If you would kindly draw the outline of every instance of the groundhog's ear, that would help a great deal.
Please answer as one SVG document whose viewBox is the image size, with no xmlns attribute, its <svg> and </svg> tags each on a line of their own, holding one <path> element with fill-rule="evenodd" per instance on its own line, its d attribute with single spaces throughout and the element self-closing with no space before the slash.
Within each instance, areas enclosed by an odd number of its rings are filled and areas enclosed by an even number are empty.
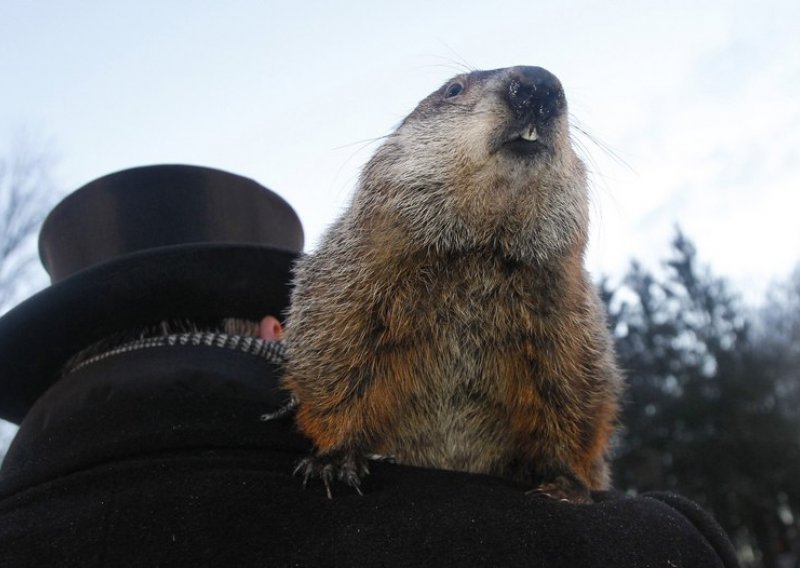
<svg viewBox="0 0 800 568">
<path fill-rule="evenodd" d="M 277 318 L 268 315 L 261 320 L 259 326 L 259 334 L 260 338 L 266 341 L 278 341 L 282 339 L 283 335 L 282 325 Z"/>
</svg>

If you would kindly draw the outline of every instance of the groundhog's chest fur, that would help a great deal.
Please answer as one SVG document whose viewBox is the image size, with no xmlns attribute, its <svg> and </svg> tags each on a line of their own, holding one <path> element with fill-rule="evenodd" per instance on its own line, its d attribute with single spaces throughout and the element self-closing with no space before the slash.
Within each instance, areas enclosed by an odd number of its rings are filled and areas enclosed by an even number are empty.
<svg viewBox="0 0 800 568">
<path fill-rule="evenodd" d="M 503 474 L 518 461 L 519 436 L 530 437 L 530 401 L 539 399 L 538 412 L 564 413 L 571 388 L 579 387 L 569 379 L 554 382 L 551 377 L 571 374 L 582 355 L 577 349 L 582 333 L 571 326 L 588 308 L 556 274 L 542 267 L 535 269 L 484 251 L 423 258 L 388 288 L 375 314 L 375 340 L 387 381 L 409 384 L 409 403 L 392 430 L 375 448 L 379 452 L 395 455 L 400 461 L 459 470 Z"/>
<path fill-rule="evenodd" d="M 368 405 L 366 431 L 369 451 L 394 456 L 401 463 L 517 477 L 529 475 L 524 465 L 533 456 L 563 455 L 567 462 L 571 453 L 597 453 L 597 413 L 608 414 L 612 407 L 600 408 L 592 391 L 610 391 L 613 387 L 596 354 L 603 349 L 603 329 L 587 324 L 587 316 L 597 316 L 593 294 L 582 278 L 570 279 L 563 275 L 580 267 L 561 260 L 554 266 L 532 266 L 506 258 L 491 250 L 483 249 L 442 255 L 423 250 L 408 256 L 381 255 L 378 259 L 358 255 L 316 284 L 330 288 L 350 289 L 346 296 L 328 297 L 328 306 L 316 305 L 315 297 L 300 298 L 310 310 L 328 311 L 329 323 L 338 320 L 339 310 L 349 312 L 346 321 L 340 321 L 342 335 L 326 344 L 328 351 L 310 364 L 316 369 L 298 368 L 296 372 L 356 377 L 357 389 L 338 389 L 323 378 L 313 386 L 330 389 L 324 400 L 331 415 L 340 419 L 339 409 L 357 400 Z"/>
</svg>

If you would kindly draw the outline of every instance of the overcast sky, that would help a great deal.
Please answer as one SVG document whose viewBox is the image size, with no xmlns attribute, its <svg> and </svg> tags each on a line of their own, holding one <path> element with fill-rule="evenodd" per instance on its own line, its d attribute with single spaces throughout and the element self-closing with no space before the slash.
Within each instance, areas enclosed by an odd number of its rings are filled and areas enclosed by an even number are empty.
<svg viewBox="0 0 800 568">
<path fill-rule="evenodd" d="M 524 64 L 544 66 L 562 78 L 574 121 L 591 135 L 578 137 L 593 174 L 593 227 L 589 268 L 595 273 L 620 273 L 632 256 L 654 263 L 666 254 L 675 223 L 697 242 L 702 259 L 746 291 L 761 291 L 772 278 L 783 278 L 800 259 L 800 103 L 800 1 L 725 2 L 546 2 L 537 0 L 490 2 L 277 2 L 233 0 L 40 2 L 1 0 L 0 13 L 0 147 L 9 144 L 21 129 L 48 143 L 57 155 L 56 183 L 65 192 L 105 174 L 128 167 L 156 163 L 185 163 L 216 167 L 254 178 L 285 197 L 301 215 L 310 248 L 347 202 L 359 170 L 376 146 L 366 143 L 390 132 L 418 101 L 466 65 L 479 69 Z"/>
</svg>

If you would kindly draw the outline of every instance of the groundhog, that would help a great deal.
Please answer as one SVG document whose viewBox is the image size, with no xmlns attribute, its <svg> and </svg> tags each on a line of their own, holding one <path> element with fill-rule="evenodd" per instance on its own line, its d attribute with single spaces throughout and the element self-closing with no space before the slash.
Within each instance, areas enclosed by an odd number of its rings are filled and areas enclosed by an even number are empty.
<svg viewBox="0 0 800 568">
<path fill-rule="evenodd" d="M 296 424 L 315 444 L 316 452 L 297 466 L 305 481 L 321 476 L 330 497 L 330 483 L 337 478 L 358 489 L 370 454 L 389 456 L 401 464 L 510 477 L 531 483 L 534 492 L 579 503 L 590 502 L 590 491 L 608 487 L 607 447 L 615 426 L 621 381 L 601 305 L 584 266 L 589 221 L 586 171 L 571 145 L 566 98 L 558 78 L 541 67 L 515 67 L 460 74 L 426 97 L 384 142 L 364 168 L 351 204 L 327 232 L 317 250 L 298 262 L 286 333 L 288 360 L 284 383 L 298 401 Z"/>
</svg>

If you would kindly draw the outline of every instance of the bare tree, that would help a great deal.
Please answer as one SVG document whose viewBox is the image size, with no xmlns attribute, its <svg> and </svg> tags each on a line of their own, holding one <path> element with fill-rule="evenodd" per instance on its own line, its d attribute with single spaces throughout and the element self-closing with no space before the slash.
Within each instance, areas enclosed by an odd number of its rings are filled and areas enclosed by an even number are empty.
<svg viewBox="0 0 800 568">
<path fill-rule="evenodd" d="M 26 138 L 20 138 L 5 155 L 0 155 L 0 314 L 8 310 L 38 284 L 43 282 L 43 274 L 36 260 L 36 236 L 41 223 L 55 201 L 56 196 L 50 176 L 53 160 L 49 152 L 45 150 L 35 150 Z"/>
<path fill-rule="evenodd" d="M 33 144 L 30 137 L 23 135 L 17 137 L 6 152 L 0 153 L 0 315 L 46 282 L 45 274 L 37 261 L 36 238 L 40 225 L 56 200 L 57 195 L 50 177 L 53 161 L 52 155 L 44 144 Z M 13 424 L 0 420 L 0 464 L 17 429 Z"/>
</svg>

